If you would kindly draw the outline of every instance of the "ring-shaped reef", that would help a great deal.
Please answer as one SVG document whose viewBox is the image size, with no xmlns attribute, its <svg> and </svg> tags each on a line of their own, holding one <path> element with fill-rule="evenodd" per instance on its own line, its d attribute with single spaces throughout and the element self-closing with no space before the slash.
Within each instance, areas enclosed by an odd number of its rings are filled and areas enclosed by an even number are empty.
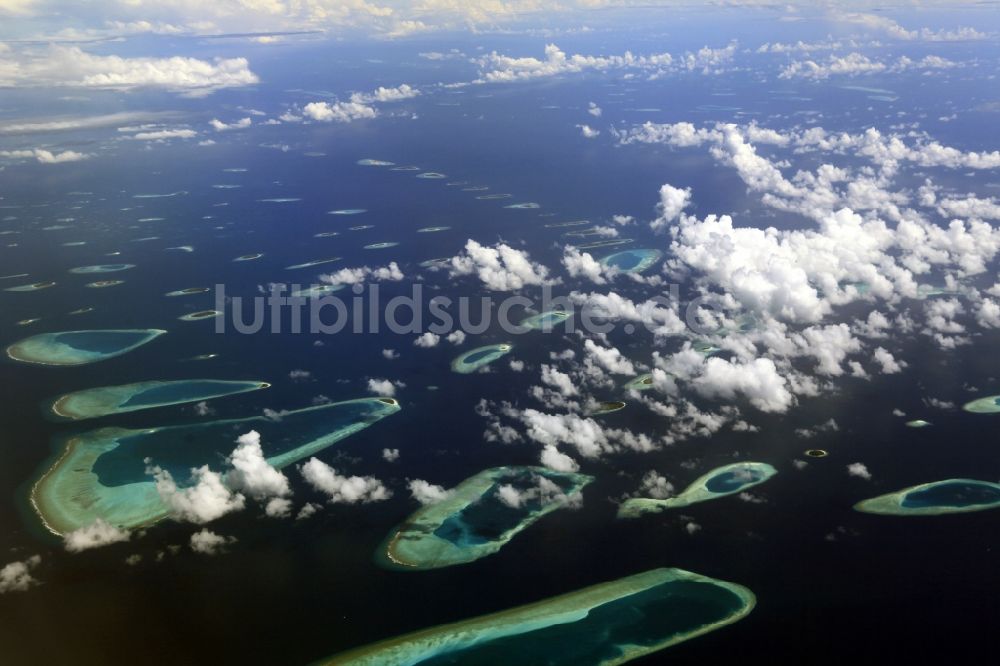
<svg viewBox="0 0 1000 666">
<path fill-rule="evenodd" d="M 993 396 L 987 396 L 967 403 L 961 408 L 966 412 L 982 414 L 990 414 L 1000 412 L 1000 396 L 995 395 Z"/>
<path fill-rule="evenodd" d="M 235 262 L 243 262 L 256 260 L 261 258 L 264 256 L 263 253 L 253 253 L 239 256 L 232 260 Z"/>
<path fill-rule="evenodd" d="M 165 294 L 166 297 L 179 297 L 211 292 L 209 287 L 191 287 L 178 290 L 170 291 Z"/>
<path fill-rule="evenodd" d="M 329 258 L 313 260 L 285 267 L 285 270 L 297 270 L 335 262 L 341 260 L 341 257 L 331 257 Z"/>
<path fill-rule="evenodd" d="M 573 244 L 576 248 L 581 250 L 601 248 L 602 247 L 613 247 L 628 244 L 634 242 L 634 239 L 614 239 L 597 241 L 579 244 Z"/>
<path fill-rule="evenodd" d="M 101 280 L 85 284 L 84 286 L 87 288 L 107 288 L 124 284 L 124 280 Z"/>
<path fill-rule="evenodd" d="M 417 178 L 424 179 L 443 179 L 448 177 L 444 174 L 436 172 L 424 172 L 416 175 Z"/>
<path fill-rule="evenodd" d="M 349 209 L 341 209 L 328 211 L 327 215 L 328 214 L 333 215 L 354 215 L 361 214 L 367 212 L 367 209 L 359 208 L 353 208 Z"/>
<path fill-rule="evenodd" d="M 540 204 L 533 202 L 522 202 L 524 203 L 511 204 L 503 207 L 509 209 L 538 209 L 542 206 Z"/>
<path fill-rule="evenodd" d="M 202 310 L 177 317 L 179 320 L 187 322 L 194 321 L 199 321 L 207 319 L 212 319 L 220 316 L 224 314 L 222 311 L 214 310 Z"/>
<path fill-rule="evenodd" d="M 421 507 L 390 534 L 377 553 L 377 561 L 387 567 L 409 570 L 435 569 L 471 562 L 495 553 L 519 533 L 550 512 L 568 506 L 594 477 L 576 473 L 558 472 L 543 467 L 505 466 L 485 470 L 467 479 L 454 488 L 445 500 Z M 500 489 L 505 486 L 513 486 L 521 499 L 515 506 L 504 500 Z"/>
<path fill-rule="evenodd" d="M 743 619 L 754 609 L 756 597 L 747 587 L 676 568 L 659 568 L 480 617 L 413 632 L 337 655 L 322 663 L 328 666 L 383 666 L 465 664 L 545 664 L 549 666 L 615 666 L 701 636 Z"/>
<path fill-rule="evenodd" d="M 295 298 L 318 298 L 345 288 L 345 284 L 325 284 L 321 285 L 314 285 L 306 288 L 295 290 L 290 293 L 290 297 Z"/>
<path fill-rule="evenodd" d="M 69 273 L 78 274 L 94 274 L 118 272 L 135 268 L 134 264 L 121 263 L 117 264 L 107 264 L 83 266 L 70 269 Z"/>
<path fill-rule="evenodd" d="M 45 281 L 43 282 L 38 282 L 29 284 L 19 285 L 12 287 L 5 288 L 4 290 L 10 292 L 29 292 L 36 291 L 52 287 L 58 284 L 54 281 Z"/>
<path fill-rule="evenodd" d="M 563 310 L 549 310 L 527 317 L 519 323 L 519 326 L 528 328 L 534 330 L 541 330 L 548 331 L 569 319 L 573 315 Z"/>
<path fill-rule="evenodd" d="M 432 233 L 439 232 L 451 229 L 451 226 L 430 226 L 417 229 L 417 233 Z"/>
<path fill-rule="evenodd" d="M 514 195 L 507 193 L 493 193 L 495 194 L 480 195 L 475 198 L 478 200 L 494 200 L 511 198 Z"/>
<path fill-rule="evenodd" d="M 167 331 L 160 329 L 107 329 L 105 330 L 83 330 L 40 334 L 24 339 L 9 346 L 6 351 L 9 358 L 18 361 L 45 365 L 68 366 L 81 365 L 100 361 L 116 357 L 131 351 L 151 341 Z"/>
<path fill-rule="evenodd" d="M 251 429 L 259 432 L 266 460 L 274 468 L 281 469 L 320 451 L 398 411 L 399 403 L 391 398 L 365 398 L 289 411 L 278 421 L 261 416 L 171 426 L 136 429 L 109 427 L 69 436 L 64 439 L 61 453 L 31 489 L 31 502 L 45 526 L 58 535 L 92 524 L 99 518 L 119 527 L 132 528 L 152 523 L 168 515 L 168 510 L 147 470 L 150 464 L 168 471 L 182 488 L 194 468 L 213 464 L 232 452 L 236 436 Z"/>
<path fill-rule="evenodd" d="M 49 407 L 51 414 L 60 419 L 79 420 L 164 406 L 175 405 L 201 401 L 268 388 L 270 384 L 260 381 L 234 381 L 207 379 L 191 379 L 193 380 L 149 381 L 85 389 L 65 394 L 54 400 Z"/>
<path fill-rule="evenodd" d="M 363 249 L 368 250 L 386 249 L 389 248 L 394 247 L 399 245 L 399 242 L 379 242 L 363 246 Z"/>
<path fill-rule="evenodd" d="M 915 516 L 940 515 L 981 511 L 1000 507 L 1000 484 L 979 480 L 956 478 L 922 484 L 860 502 L 853 507 L 860 512 L 888 515 Z"/>
<path fill-rule="evenodd" d="M 618 518 L 633 518 L 645 513 L 658 512 L 668 509 L 682 507 L 738 493 L 765 482 L 777 473 L 776 469 L 769 464 L 757 462 L 741 462 L 722 466 L 714 469 L 697 479 L 681 493 L 674 497 L 665 499 L 637 498 L 628 499 L 619 507 Z"/>
<path fill-rule="evenodd" d="M 513 348 L 512 343 L 499 343 L 501 344 L 490 345 L 479 347 L 468 351 L 462 354 L 453 360 L 450 368 L 455 372 L 462 374 L 469 374 L 474 372 L 509 353 Z"/>
<path fill-rule="evenodd" d="M 662 252 L 656 249 L 630 249 L 611 254 L 601 259 L 600 264 L 627 273 L 642 273 L 656 264 L 662 257 Z"/>
<path fill-rule="evenodd" d="M 803 453 L 807 456 L 813 458 L 824 458 L 828 456 L 828 451 L 821 449 L 808 449 Z"/>
<path fill-rule="evenodd" d="M 363 166 L 394 166 L 394 162 L 375 159 L 365 158 L 357 161 L 357 164 Z"/>
</svg>

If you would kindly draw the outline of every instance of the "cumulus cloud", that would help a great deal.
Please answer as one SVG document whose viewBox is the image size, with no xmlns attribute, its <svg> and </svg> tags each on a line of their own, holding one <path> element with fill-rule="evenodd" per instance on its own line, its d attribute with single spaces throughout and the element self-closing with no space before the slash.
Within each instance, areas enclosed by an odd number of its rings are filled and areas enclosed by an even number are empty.
<svg viewBox="0 0 1000 666">
<path fill-rule="evenodd" d="M 89 158 L 89 154 L 82 153 L 70 150 L 54 153 L 48 150 L 39 148 L 32 149 L 6 150 L 0 150 L 0 158 L 15 159 L 34 159 L 43 164 L 57 164 L 80 161 Z"/>
<path fill-rule="evenodd" d="M 347 123 L 355 120 L 376 118 L 377 112 L 374 107 L 359 102 L 310 102 L 303 107 L 302 111 L 304 115 L 313 120 L 321 122 L 330 122 Z"/>
<path fill-rule="evenodd" d="M 446 499 L 451 496 L 451 491 L 445 489 L 441 486 L 432 484 L 426 481 L 419 479 L 414 479 L 409 481 L 407 486 L 411 494 L 411 496 L 423 505 L 435 504 Z"/>
<path fill-rule="evenodd" d="M 692 380 L 691 385 L 701 394 L 707 397 L 730 400 L 741 394 L 762 412 L 785 412 L 794 402 L 794 397 L 787 387 L 788 381 L 779 373 L 773 360 L 765 358 L 760 358 L 744 363 L 713 357 L 706 360 L 702 372 Z"/>
<path fill-rule="evenodd" d="M 393 494 L 380 481 L 372 477 L 342 476 L 334 468 L 314 457 L 301 466 L 301 472 L 305 480 L 315 489 L 327 495 L 330 503 L 342 503 L 346 504 L 367 503 L 389 499 Z"/>
<path fill-rule="evenodd" d="M 95 55 L 75 46 L 51 45 L 45 52 L 38 54 L 21 50 L 0 59 L 0 84 L 23 86 L 60 86 L 122 90 L 145 88 L 158 88 L 191 96 L 203 96 L 220 89 L 253 85 L 260 81 L 250 69 L 246 58 L 217 58 L 211 61 L 188 57 L 124 57 L 113 55 Z"/>
<path fill-rule="evenodd" d="M 660 189 L 660 201 L 658 207 L 659 217 L 649 225 L 655 231 L 663 230 L 676 220 L 691 201 L 691 188 L 680 189 L 669 184 L 663 184 Z"/>
<path fill-rule="evenodd" d="M 528 286 L 538 286 L 556 283 L 549 276 L 549 271 L 545 266 L 531 261 L 526 252 L 512 248 L 502 242 L 493 247 L 484 246 L 469 238 L 462 254 L 451 258 L 450 265 L 450 276 L 476 275 L 486 288 L 495 291 L 516 291 Z"/>
<path fill-rule="evenodd" d="M 350 285 L 359 284 L 367 280 L 378 281 L 400 281 L 404 279 L 404 275 L 396 262 L 390 262 L 387 266 L 374 268 L 366 266 L 355 268 L 345 268 L 331 274 L 321 275 L 320 280 L 325 283 L 332 285 Z"/>
<path fill-rule="evenodd" d="M 263 454 L 260 434 L 253 429 L 237 438 L 237 446 L 227 460 L 232 467 L 226 478 L 229 487 L 235 491 L 239 491 L 259 501 L 274 498 L 284 497 L 292 493 L 287 477 L 268 463 Z"/>
<path fill-rule="evenodd" d="M 959 64 L 939 56 L 929 55 L 917 60 L 902 56 L 891 62 L 873 60 L 862 54 L 855 52 L 844 56 L 829 56 L 827 60 L 818 62 L 810 60 L 792 62 L 778 74 L 781 79 L 802 78 L 816 80 L 823 80 L 835 75 L 852 76 L 883 73 L 895 73 L 913 70 L 923 71 L 955 68 Z"/>
<path fill-rule="evenodd" d="M 0 568 L 0 594 L 18 591 L 25 591 L 39 583 L 31 573 L 41 562 L 41 558 L 38 554 L 21 561 L 11 562 Z"/>
<path fill-rule="evenodd" d="M 169 472 L 157 466 L 151 466 L 146 472 L 153 476 L 158 493 L 174 518 L 178 520 L 202 524 L 215 520 L 231 512 L 242 510 L 245 505 L 245 498 L 242 494 L 232 491 L 225 485 L 222 475 L 211 470 L 207 465 L 192 469 L 191 485 L 181 488 L 177 484 Z"/>
<path fill-rule="evenodd" d="M 226 546 L 236 541 L 235 537 L 226 537 L 215 533 L 205 528 L 191 535 L 190 540 L 190 549 L 196 553 L 212 556 L 223 552 Z"/>
<path fill-rule="evenodd" d="M 595 138 L 600 135 L 600 131 L 589 126 L 585 124 L 580 124 L 575 126 L 580 130 L 583 137 L 588 139 Z"/>
<path fill-rule="evenodd" d="M 129 540 L 130 536 L 129 532 L 112 525 L 99 517 L 91 524 L 72 531 L 64 535 L 64 546 L 68 552 L 77 552 Z"/>
<path fill-rule="evenodd" d="M 246 117 L 230 123 L 223 122 L 216 118 L 209 121 L 210 126 L 216 131 L 220 132 L 233 130 L 244 129 L 252 125 L 252 121 L 250 117 Z"/>
<path fill-rule="evenodd" d="M 866 480 L 871 480 L 872 476 L 867 467 L 863 463 L 858 462 L 847 465 L 847 471 L 850 476 Z"/>
<path fill-rule="evenodd" d="M 398 388 L 405 388 L 404 382 L 386 379 L 370 378 L 367 384 L 368 391 L 377 395 L 385 397 L 391 397 L 395 395 Z"/>
<path fill-rule="evenodd" d="M 427 331 L 416 338 L 413 343 L 416 346 L 422 348 L 429 348 L 437 346 L 441 339 L 440 335 Z"/>
</svg>

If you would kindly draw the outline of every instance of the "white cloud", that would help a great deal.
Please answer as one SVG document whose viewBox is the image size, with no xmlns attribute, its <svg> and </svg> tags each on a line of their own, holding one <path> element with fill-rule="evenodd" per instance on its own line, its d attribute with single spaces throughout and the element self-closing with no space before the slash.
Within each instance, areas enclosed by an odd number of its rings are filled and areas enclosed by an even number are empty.
<svg viewBox="0 0 1000 666">
<path fill-rule="evenodd" d="M 691 188 L 680 189 L 669 184 L 663 184 L 660 189 L 660 201 L 658 205 L 659 217 L 649 225 L 655 231 L 663 230 L 676 220 L 691 201 Z"/>
<path fill-rule="evenodd" d="M 581 130 L 581 135 L 585 138 L 590 139 L 595 138 L 600 135 L 600 131 L 593 128 L 588 125 L 584 124 L 580 124 L 575 126 Z"/>
<path fill-rule="evenodd" d="M 405 384 L 401 381 L 395 380 L 373 378 L 368 380 L 367 385 L 368 391 L 377 395 L 387 397 L 391 397 L 395 395 L 398 388 L 405 388 Z"/>
<path fill-rule="evenodd" d="M 794 398 L 788 389 L 788 381 L 778 373 L 775 363 L 771 359 L 759 358 L 747 363 L 734 363 L 724 359 L 713 357 L 706 360 L 702 373 L 693 379 L 692 385 L 698 392 L 707 397 L 726 399 L 732 399 L 739 395 L 743 395 L 757 408 L 766 412 L 785 412 L 794 402 Z"/>
<path fill-rule="evenodd" d="M 466 244 L 464 253 L 451 258 L 450 276 L 476 275 L 488 289 L 495 291 L 516 291 L 526 286 L 552 284 L 556 282 L 549 279 L 549 271 L 545 266 L 531 261 L 527 253 L 513 248 L 503 243 L 490 247 L 484 246 L 469 238 Z"/>
<path fill-rule="evenodd" d="M 259 501 L 271 498 L 283 497 L 291 494 L 291 489 L 287 477 L 268 463 L 263 454 L 260 435 L 257 431 L 252 430 L 238 437 L 237 446 L 227 460 L 233 469 L 225 476 L 229 486 L 236 491 L 240 491 Z"/>
<path fill-rule="evenodd" d="M 221 553 L 227 545 L 236 541 L 235 537 L 226 537 L 215 533 L 205 528 L 191 535 L 190 540 L 190 549 L 196 553 L 207 555 L 215 555 Z"/>
<path fill-rule="evenodd" d="M 446 336 L 447 341 L 455 345 L 459 345 L 463 344 L 466 339 L 466 335 L 464 331 L 456 330 Z"/>
<path fill-rule="evenodd" d="M 441 340 L 440 336 L 428 330 L 416 338 L 413 343 L 416 346 L 422 348 L 429 348 L 437 346 Z"/>
<path fill-rule="evenodd" d="M 871 480 L 872 476 L 867 467 L 863 463 L 857 462 L 847 465 L 847 471 L 850 476 L 863 479 L 864 480 Z"/>
<path fill-rule="evenodd" d="M 400 455 L 399 449 L 382 448 L 382 458 L 388 462 L 395 462 L 399 459 Z"/>
<path fill-rule="evenodd" d="M 154 477 L 156 488 L 161 498 L 168 507 L 173 517 L 178 520 L 202 524 L 212 521 L 228 513 L 243 509 L 245 504 L 244 496 L 229 489 L 225 484 L 221 475 L 209 469 L 207 465 L 192 469 L 192 485 L 182 488 L 178 486 L 169 472 L 156 466 L 148 468 L 146 472 Z"/>
<path fill-rule="evenodd" d="M 374 268 L 366 266 L 355 268 L 345 268 L 331 274 L 321 275 L 320 280 L 325 283 L 333 285 L 341 285 L 346 284 L 350 285 L 359 284 L 366 280 L 381 281 L 400 281 L 404 279 L 404 275 L 396 262 L 390 262 L 387 266 Z"/>
<path fill-rule="evenodd" d="M 375 118 L 378 112 L 372 107 L 365 104 L 354 102 L 338 102 L 334 103 L 322 102 L 312 102 L 305 105 L 302 110 L 303 114 L 315 121 L 347 123 L 354 120 Z"/>
<path fill-rule="evenodd" d="M 164 141 L 172 139 L 187 139 L 195 137 L 198 133 L 194 130 L 188 129 L 159 129 L 161 130 L 144 131 L 138 132 L 125 138 L 132 140 L 151 141 Z"/>
<path fill-rule="evenodd" d="M 8 150 L 0 150 L 0 158 L 17 159 L 34 159 L 43 164 L 57 164 L 80 161 L 89 158 L 91 155 L 70 150 L 54 153 L 45 149 L 36 148 L 32 149 Z"/>
<path fill-rule="evenodd" d="M 203 96 L 223 88 L 242 87 L 258 83 L 259 79 L 249 68 L 246 58 L 217 58 L 211 61 L 179 56 L 165 58 L 143 57 L 124 57 L 113 55 L 94 55 L 74 46 L 51 45 L 44 53 L 38 54 L 20 50 L 6 58 L 0 55 L 0 84 L 23 86 L 59 86 L 124 90 L 143 88 L 159 88 L 189 96 Z"/>
<path fill-rule="evenodd" d="M 410 491 L 412 497 L 423 505 L 435 504 L 444 500 L 451 496 L 451 491 L 445 489 L 441 486 L 432 484 L 426 481 L 419 479 L 414 479 L 409 481 L 407 486 Z"/>
<path fill-rule="evenodd" d="M 366 503 L 385 500 L 391 497 L 392 493 L 378 480 L 372 477 L 342 476 L 335 469 L 314 457 L 301 466 L 301 471 L 304 478 L 313 488 L 328 495 L 330 503 L 343 503 L 347 504 Z"/>
<path fill-rule="evenodd" d="M 216 118 L 209 121 L 209 123 L 214 130 L 219 132 L 243 129 L 252 126 L 252 121 L 250 117 L 245 117 L 231 123 L 225 123 Z"/>
<path fill-rule="evenodd" d="M 25 591 L 39 582 L 30 573 L 41 563 L 41 556 L 35 555 L 21 561 L 11 562 L 0 568 L 0 594 L 17 591 Z"/>
<path fill-rule="evenodd" d="M 810 60 L 792 62 L 778 74 L 781 79 L 802 78 L 814 80 L 823 80 L 833 76 L 852 76 L 883 73 L 895 73 L 913 70 L 939 70 L 957 67 L 958 63 L 937 56 L 929 55 L 915 61 L 903 55 L 893 62 L 885 62 L 871 59 L 865 55 L 856 52 L 843 56 L 830 56 L 826 61 L 818 62 Z"/>
<path fill-rule="evenodd" d="M 64 535 L 64 546 L 68 552 L 77 552 L 129 540 L 130 536 L 129 532 L 112 525 L 99 518 L 91 524 L 72 531 Z"/>
<path fill-rule="evenodd" d="M 544 446 L 540 455 L 540 463 L 544 466 L 555 471 L 566 472 L 575 472 L 579 470 L 579 466 L 573 458 L 559 451 L 555 445 L 548 444 Z"/>
</svg>

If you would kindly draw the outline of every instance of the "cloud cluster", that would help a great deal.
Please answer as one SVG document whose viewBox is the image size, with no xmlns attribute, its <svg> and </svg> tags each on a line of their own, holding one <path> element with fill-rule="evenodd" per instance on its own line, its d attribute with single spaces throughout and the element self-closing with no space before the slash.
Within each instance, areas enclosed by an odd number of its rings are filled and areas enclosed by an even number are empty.
<svg viewBox="0 0 1000 666">
<path fill-rule="evenodd" d="M 111 544 L 128 541 L 131 536 L 129 532 L 111 524 L 102 519 L 98 518 L 91 524 L 72 531 L 64 535 L 64 546 L 68 552 L 78 552 Z"/>
<path fill-rule="evenodd" d="M 11 562 L 0 568 L 0 594 L 18 591 L 25 591 L 38 584 L 37 580 L 33 577 L 31 572 L 41 563 L 41 556 L 35 555 L 21 561 Z"/>
<path fill-rule="evenodd" d="M 385 487 L 382 482 L 372 477 L 344 476 L 339 473 L 329 465 L 314 457 L 301 466 L 302 476 L 313 488 L 327 495 L 330 503 L 341 503 L 346 504 L 367 503 L 386 500 L 392 496 L 392 492 Z"/>
<path fill-rule="evenodd" d="M 546 267 L 530 260 L 527 252 L 515 249 L 504 243 L 500 243 L 492 247 L 482 245 L 470 238 L 465 245 L 464 252 L 450 259 L 450 273 L 451 277 L 470 275 L 476 275 L 487 289 L 495 291 L 516 291 L 528 286 L 538 286 L 555 283 Z"/>
<path fill-rule="evenodd" d="M 23 86 L 55 86 L 117 90 L 156 88 L 191 96 L 204 96 L 221 89 L 254 85 L 260 80 L 250 69 L 246 58 L 217 58 L 211 61 L 188 57 L 125 57 L 114 55 L 95 55 L 75 46 L 51 45 L 46 51 L 39 53 L 23 49 L 12 50 L 6 54 L 0 53 L 0 85 Z"/>
</svg>

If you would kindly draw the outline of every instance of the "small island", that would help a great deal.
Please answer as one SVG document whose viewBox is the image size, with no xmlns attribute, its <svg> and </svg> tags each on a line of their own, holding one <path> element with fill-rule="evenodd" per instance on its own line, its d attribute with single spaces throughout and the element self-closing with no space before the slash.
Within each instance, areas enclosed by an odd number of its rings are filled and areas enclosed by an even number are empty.
<svg viewBox="0 0 1000 666">
<path fill-rule="evenodd" d="M 778 472 L 775 468 L 765 463 L 753 462 L 740 462 L 716 468 L 697 479 L 681 493 L 674 497 L 665 499 L 635 498 L 628 499 L 619 507 L 618 518 L 633 518 L 645 513 L 659 512 L 667 509 L 683 507 L 696 503 L 707 501 L 735 494 L 765 482 Z"/>
<path fill-rule="evenodd" d="M 572 314 L 562 310 L 549 310 L 527 317 L 519 323 L 519 326 L 535 330 L 549 331 L 555 326 L 564 322 L 570 318 Z"/>
<path fill-rule="evenodd" d="M 84 330 L 41 334 L 30 337 L 10 345 L 6 351 L 8 357 L 16 361 L 45 365 L 68 366 L 88 364 L 116 357 L 131 351 L 151 341 L 167 331 L 159 329 L 108 329 L 104 330 Z"/>
<path fill-rule="evenodd" d="M 676 568 L 659 568 L 480 617 L 415 632 L 349 651 L 320 663 L 329 666 L 383 666 L 465 664 L 576 666 L 614 666 L 662 650 L 737 622 L 747 616 L 755 607 L 756 597 L 747 587 Z"/>
<path fill-rule="evenodd" d="M 485 470 L 462 482 L 442 501 L 422 507 L 391 533 L 378 552 L 377 559 L 383 566 L 408 570 L 433 569 L 467 563 L 495 553 L 520 532 L 550 512 L 567 506 L 594 477 L 581 474 L 555 471 L 542 467 L 505 466 Z M 504 486 L 512 487 L 511 495 L 520 498 L 513 503 L 503 491 Z"/>
<path fill-rule="evenodd" d="M 213 310 L 203 310 L 177 317 L 179 320 L 188 322 L 214 318 L 222 315 L 223 311 Z"/>
<path fill-rule="evenodd" d="M 462 374 L 468 374 L 474 372 L 500 358 L 507 354 L 513 349 L 513 345 L 509 343 L 502 343 L 500 344 L 483 346 L 466 352 L 454 359 L 451 365 L 451 369 L 455 372 Z"/>
<path fill-rule="evenodd" d="M 655 388 L 654 379 L 652 374 L 643 374 L 631 380 L 624 385 L 624 389 L 635 391 L 643 391 Z"/>
<path fill-rule="evenodd" d="M 1000 484 L 985 481 L 957 478 L 922 484 L 860 502 L 854 507 L 857 511 L 874 514 L 908 516 L 921 516 L 976 512 L 1000 507 Z"/>
</svg>

